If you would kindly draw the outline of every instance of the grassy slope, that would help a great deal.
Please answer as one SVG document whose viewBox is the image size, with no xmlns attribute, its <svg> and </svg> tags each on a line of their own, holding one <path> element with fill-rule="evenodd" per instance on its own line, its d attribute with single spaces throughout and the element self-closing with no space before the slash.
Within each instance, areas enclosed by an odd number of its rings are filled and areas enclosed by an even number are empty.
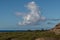
<svg viewBox="0 0 60 40">
<path fill-rule="evenodd" d="M 42 32 L 38 31 L 32 31 L 34 32 L 29 31 L 27 32 L 0 32 L 0 40 L 4 40 L 10 37 L 12 38 L 13 38 L 13 37 L 18 39 L 16 40 L 33 40 L 34 37 L 49 37 L 60 38 L 60 35 L 55 35 L 55 33 L 47 31 L 40 31 Z"/>
</svg>

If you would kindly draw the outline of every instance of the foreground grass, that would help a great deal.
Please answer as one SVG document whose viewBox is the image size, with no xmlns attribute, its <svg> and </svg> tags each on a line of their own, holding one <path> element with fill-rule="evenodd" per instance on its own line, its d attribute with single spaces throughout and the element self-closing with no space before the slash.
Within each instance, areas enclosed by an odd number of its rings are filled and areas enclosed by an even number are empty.
<svg viewBox="0 0 60 40">
<path fill-rule="evenodd" d="M 33 40 L 35 36 L 36 37 L 47 37 L 58 38 L 56 39 L 60 38 L 60 35 L 55 35 L 55 33 L 54 32 L 46 31 L 28 31 L 26 32 L 0 32 L 0 40 L 5 40 L 9 38 L 16 38 L 18 40 Z"/>
</svg>

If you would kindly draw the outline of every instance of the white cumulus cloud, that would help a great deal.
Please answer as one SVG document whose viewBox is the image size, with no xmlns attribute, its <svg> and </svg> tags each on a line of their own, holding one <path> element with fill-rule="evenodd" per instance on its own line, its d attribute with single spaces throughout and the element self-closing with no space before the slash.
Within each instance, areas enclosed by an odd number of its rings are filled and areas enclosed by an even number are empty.
<svg viewBox="0 0 60 40">
<path fill-rule="evenodd" d="M 23 21 L 18 23 L 20 25 L 29 25 L 34 24 L 40 21 L 41 20 L 45 20 L 45 17 L 42 17 L 40 14 L 39 8 L 34 1 L 33 2 L 29 2 L 27 6 L 25 7 L 29 8 L 27 9 L 31 11 L 27 14 L 23 16 Z M 17 15 L 21 15 L 23 14 L 17 13 Z"/>
</svg>

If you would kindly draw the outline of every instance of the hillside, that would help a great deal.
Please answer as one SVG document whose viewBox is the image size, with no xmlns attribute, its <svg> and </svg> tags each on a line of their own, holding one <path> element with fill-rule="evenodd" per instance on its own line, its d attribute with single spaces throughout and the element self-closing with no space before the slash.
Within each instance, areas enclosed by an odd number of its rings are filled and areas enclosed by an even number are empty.
<svg viewBox="0 0 60 40">
<path fill-rule="evenodd" d="M 60 33 L 60 23 L 58 24 L 54 27 L 54 28 L 49 31 L 51 31 L 55 32 L 56 35 L 59 35 Z"/>
<path fill-rule="evenodd" d="M 55 28 L 51 29 L 51 31 L 50 30 L 34 30 L 35 31 L 28 30 L 24 32 L 18 32 L 16 31 L 16 32 L 0 32 L 0 40 L 60 40 L 60 33 L 59 32 L 57 32 L 60 29 L 60 24 L 56 25 Z M 58 35 L 56 35 L 56 32 Z M 56 30 L 57 30 L 57 31 Z"/>
</svg>

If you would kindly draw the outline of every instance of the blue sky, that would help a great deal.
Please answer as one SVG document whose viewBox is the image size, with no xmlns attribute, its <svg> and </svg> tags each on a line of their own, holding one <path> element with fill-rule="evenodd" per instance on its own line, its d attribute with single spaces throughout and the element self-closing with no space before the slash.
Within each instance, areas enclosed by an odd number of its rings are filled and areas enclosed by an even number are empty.
<svg viewBox="0 0 60 40">
<path fill-rule="evenodd" d="M 28 10 L 23 6 L 30 2 L 33 1 L 32 0 L 0 0 L 0 29 L 2 30 L 6 29 L 10 29 L 11 30 L 12 29 L 17 30 L 17 29 L 21 30 L 24 29 L 40 29 L 41 27 L 40 26 L 36 27 L 31 27 L 33 26 L 29 27 L 27 26 L 25 27 L 17 26 L 17 24 L 18 20 L 22 19 L 15 16 L 15 12 L 21 12 L 26 13 Z M 47 18 L 60 18 L 60 0 L 37 0 L 33 0 L 34 1 L 35 1 L 38 6 L 40 6 L 41 14 L 42 15 L 46 17 Z M 53 26 L 48 26 L 50 27 L 43 27 L 45 28 L 49 28 Z M 58 20 L 58 22 L 59 22 L 59 21 Z"/>
</svg>

